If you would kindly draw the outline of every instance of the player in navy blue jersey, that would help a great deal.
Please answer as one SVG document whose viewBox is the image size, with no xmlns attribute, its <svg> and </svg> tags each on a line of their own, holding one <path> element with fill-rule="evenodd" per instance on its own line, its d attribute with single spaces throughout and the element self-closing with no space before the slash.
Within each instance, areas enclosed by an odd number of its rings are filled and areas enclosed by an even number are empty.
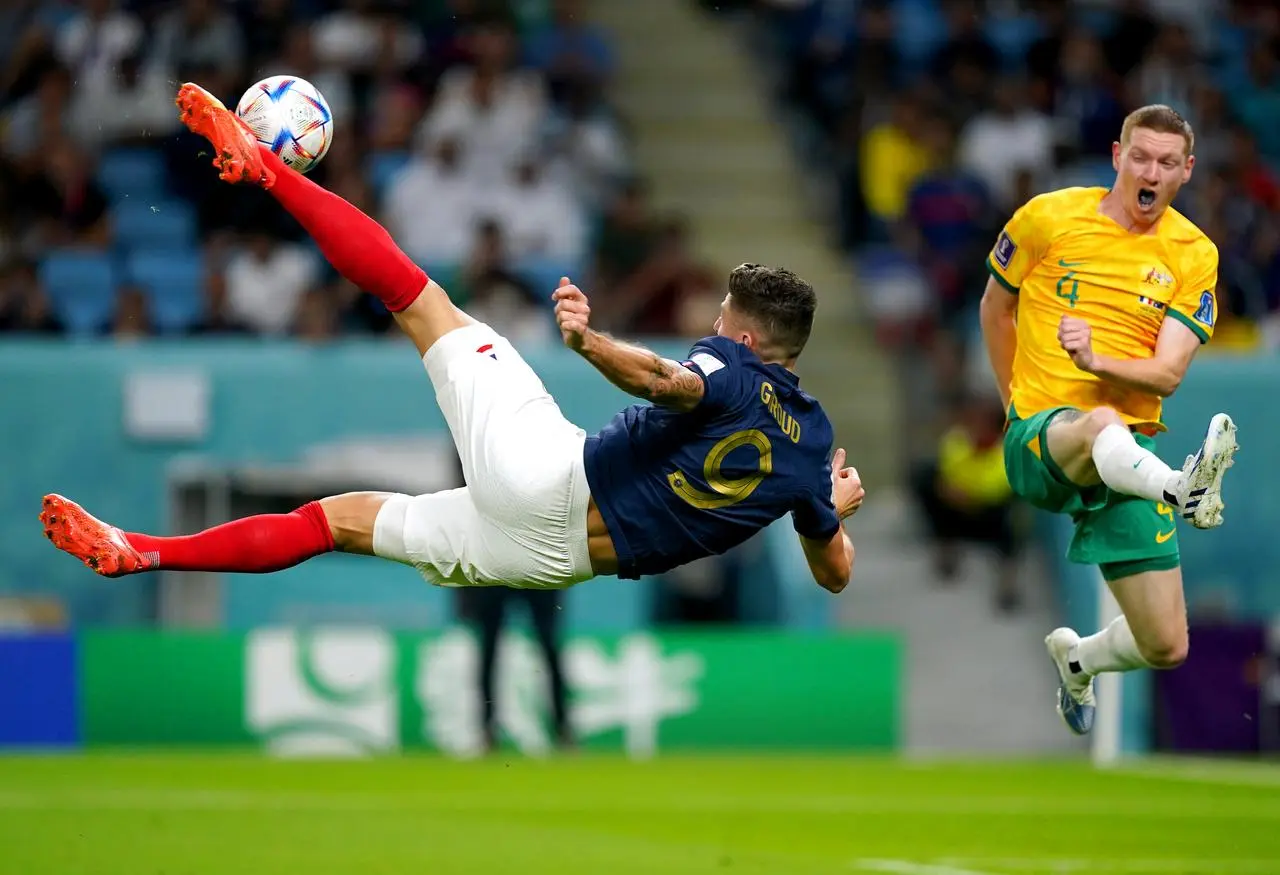
<svg viewBox="0 0 1280 875">
<path fill-rule="evenodd" d="M 853 549 L 843 534 L 831 473 L 832 427 L 818 402 L 802 391 L 792 368 L 809 335 L 816 302 L 812 288 L 790 272 L 746 263 L 733 271 L 713 336 L 697 342 L 685 362 L 677 363 L 595 333 L 588 326 L 589 307 L 583 292 L 569 284 L 556 291 L 557 316 L 565 342 L 623 390 L 654 402 L 627 408 L 599 433 L 586 439 L 584 458 L 587 480 L 614 551 L 610 568 L 624 578 L 660 573 L 698 558 L 726 551 L 790 512 L 818 581 L 837 592 L 849 578 Z M 854 490 L 855 473 L 850 468 L 843 479 Z M 846 515 L 858 506 L 854 501 L 841 508 Z"/>
<path fill-rule="evenodd" d="M 591 330 L 587 297 L 565 278 L 553 296 L 563 341 L 621 389 L 650 403 L 629 407 L 593 437 L 567 421 L 541 381 L 507 340 L 455 307 L 443 289 L 411 262 L 372 219 L 289 168 L 246 133 L 236 118 L 197 86 L 186 85 L 178 98 L 187 125 L 211 140 L 223 179 L 263 186 L 307 229 L 338 273 L 385 302 L 420 353 L 460 456 L 466 487 L 426 495 L 362 492 L 329 497 L 290 512 L 243 518 L 191 535 L 164 537 L 121 531 L 59 495 L 45 496 L 41 518 L 47 538 L 100 574 L 114 576 L 160 569 L 261 573 L 279 570 L 332 550 L 382 557 L 414 566 L 433 584 L 451 586 L 565 587 L 605 573 L 630 578 L 661 572 L 705 556 L 722 553 L 789 513 L 815 580 L 833 593 L 844 589 L 852 572 L 854 550 L 841 522 L 859 507 L 864 495 L 856 469 L 844 467 L 845 452 L 833 449 L 833 430 L 818 402 L 800 389 L 793 368 L 808 339 L 816 306 L 814 288 L 789 271 L 745 263 L 732 272 L 714 335 L 696 343 L 685 362 L 675 362 Z"/>
</svg>

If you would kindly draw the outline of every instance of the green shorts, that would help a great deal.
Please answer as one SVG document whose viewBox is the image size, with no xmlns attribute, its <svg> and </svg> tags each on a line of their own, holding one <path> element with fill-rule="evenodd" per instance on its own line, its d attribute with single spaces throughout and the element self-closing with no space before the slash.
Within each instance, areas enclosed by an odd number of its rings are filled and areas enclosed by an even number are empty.
<svg viewBox="0 0 1280 875">
<path fill-rule="evenodd" d="M 1064 406 L 1044 410 L 1026 419 L 1019 419 L 1011 407 L 1003 444 L 1006 473 L 1014 493 L 1035 507 L 1051 512 L 1070 515 L 1076 527 L 1066 557 L 1074 563 L 1098 565 L 1106 580 L 1113 580 L 1148 571 L 1178 568 L 1180 560 L 1174 510 L 1166 504 L 1117 493 L 1103 485 L 1084 487 L 1072 483 L 1048 454 L 1044 434 L 1054 416 L 1071 407 Z M 1136 432 L 1135 439 L 1145 449 L 1154 450 L 1153 438 Z"/>
</svg>

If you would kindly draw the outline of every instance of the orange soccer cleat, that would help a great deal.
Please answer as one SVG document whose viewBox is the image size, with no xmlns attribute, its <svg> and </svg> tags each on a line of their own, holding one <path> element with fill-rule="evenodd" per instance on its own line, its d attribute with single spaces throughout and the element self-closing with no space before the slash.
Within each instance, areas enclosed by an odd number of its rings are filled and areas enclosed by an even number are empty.
<svg viewBox="0 0 1280 875">
<path fill-rule="evenodd" d="M 268 188 L 275 182 L 275 174 L 263 161 L 257 140 L 240 119 L 209 92 L 194 83 L 186 83 L 181 86 L 176 99 L 182 122 L 192 131 L 209 140 L 217 153 L 212 164 L 220 170 L 220 178 L 227 182 L 256 184 Z"/>
<path fill-rule="evenodd" d="M 133 548 L 120 530 L 93 517 L 77 504 L 59 495 L 51 494 L 44 497 L 40 519 L 44 526 L 45 536 L 58 548 L 80 559 L 86 566 L 105 577 L 115 577 L 148 570 L 157 565 L 157 557 L 143 555 Z"/>
</svg>

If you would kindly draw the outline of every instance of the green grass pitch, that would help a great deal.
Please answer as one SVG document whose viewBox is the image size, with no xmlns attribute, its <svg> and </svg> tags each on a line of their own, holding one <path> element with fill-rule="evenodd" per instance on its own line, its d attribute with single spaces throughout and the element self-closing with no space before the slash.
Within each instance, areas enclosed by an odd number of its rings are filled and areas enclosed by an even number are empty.
<svg viewBox="0 0 1280 875">
<path fill-rule="evenodd" d="M 1163 761 L 1098 772 L 1083 762 L 925 762 L 831 757 L 667 756 L 641 763 L 594 755 L 535 761 L 510 756 L 466 763 L 421 756 L 353 761 L 273 761 L 251 755 L 139 753 L 0 757 L 0 875 L 378 875 L 384 873 L 431 875 L 683 875 L 689 873 L 796 875 L 882 872 L 903 875 L 1015 875 L 1019 873 L 1119 873 L 1123 875 L 1280 875 L 1280 770 L 1270 765 Z"/>
</svg>

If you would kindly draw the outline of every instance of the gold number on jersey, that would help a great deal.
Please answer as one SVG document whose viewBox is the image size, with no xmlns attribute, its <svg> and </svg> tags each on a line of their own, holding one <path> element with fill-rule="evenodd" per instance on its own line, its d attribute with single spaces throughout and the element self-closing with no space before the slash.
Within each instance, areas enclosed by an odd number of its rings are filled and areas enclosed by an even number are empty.
<svg viewBox="0 0 1280 875">
<path fill-rule="evenodd" d="M 772 447 L 768 436 L 757 428 L 734 433 L 717 442 L 710 450 L 704 462 L 704 478 L 712 492 L 707 492 L 689 483 L 687 476 L 680 469 L 668 475 L 668 482 L 675 493 L 688 504 L 698 509 L 706 510 L 724 508 L 738 503 L 749 497 L 765 478 L 772 473 Z M 743 477 L 731 478 L 723 475 L 722 470 L 725 459 L 733 450 L 748 446 L 754 447 L 760 455 L 756 470 Z"/>
<path fill-rule="evenodd" d="M 1078 299 L 1079 281 L 1075 279 L 1076 271 L 1068 271 L 1064 276 L 1059 279 L 1056 285 L 1056 293 L 1059 298 L 1065 299 L 1069 302 L 1069 306 L 1074 308 Z M 1071 280 L 1069 291 L 1064 292 L 1064 288 L 1068 280 Z"/>
</svg>

